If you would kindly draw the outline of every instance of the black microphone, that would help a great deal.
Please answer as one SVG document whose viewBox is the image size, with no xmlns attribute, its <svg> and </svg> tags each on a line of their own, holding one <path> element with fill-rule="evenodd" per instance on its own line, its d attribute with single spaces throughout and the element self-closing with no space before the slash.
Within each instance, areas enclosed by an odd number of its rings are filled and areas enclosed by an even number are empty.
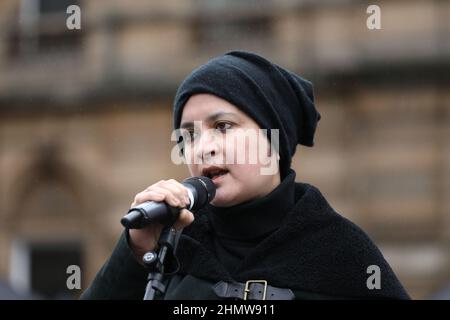
<svg viewBox="0 0 450 320">
<path fill-rule="evenodd" d="M 126 215 L 121 220 L 121 224 L 128 229 L 139 229 L 151 223 L 160 223 L 166 226 L 171 226 L 177 219 L 181 210 L 180 208 L 175 208 L 170 206 L 164 202 L 146 201 L 130 209 Z M 187 209 L 194 212 L 202 208 L 207 204 L 214 199 L 216 191 L 216 187 L 210 178 L 202 176 L 186 178 L 182 183 L 187 189 L 190 202 Z"/>
</svg>

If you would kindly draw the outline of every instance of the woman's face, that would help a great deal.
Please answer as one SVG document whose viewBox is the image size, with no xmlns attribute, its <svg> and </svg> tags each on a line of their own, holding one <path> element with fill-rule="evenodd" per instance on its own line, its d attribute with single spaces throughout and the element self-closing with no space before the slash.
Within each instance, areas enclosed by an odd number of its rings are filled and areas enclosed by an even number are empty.
<svg viewBox="0 0 450 320">
<path fill-rule="evenodd" d="M 270 145 L 266 137 L 261 135 L 260 128 L 256 122 L 232 104 L 216 96 L 209 94 L 197 94 L 190 97 L 184 108 L 180 126 L 184 132 L 184 154 L 191 176 L 209 176 L 216 186 L 216 195 L 211 204 L 220 207 L 229 207 L 256 198 L 262 197 L 271 192 L 280 182 L 276 150 L 270 150 Z"/>
</svg>

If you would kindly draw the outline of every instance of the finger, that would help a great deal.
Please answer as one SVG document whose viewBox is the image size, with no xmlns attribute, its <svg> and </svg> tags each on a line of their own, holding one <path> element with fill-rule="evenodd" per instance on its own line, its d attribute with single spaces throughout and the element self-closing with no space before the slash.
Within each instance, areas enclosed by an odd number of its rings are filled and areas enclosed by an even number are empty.
<svg viewBox="0 0 450 320">
<path fill-rule="evenodd" d="M 189 225 L 194 221 L 194 216 L 192 212 L 186 209 L 182 209 L 178 218 L 174 225 L 175 229 L 180 230 Z"/>
<path fill-rule="evenodd" d="M 179 198 L 182 203 L 189 204 L 189 200 L 188 195 L 187 188 L 177 181 L 173 179 L 172 179 L 165 181 L 161 182 L 158 186 L 161 187 L 166 188 L 172 191 L 173 194 Z"/>
<path fill-rule="evenodd" d="M 163 201 L 165 197 L 165 195 L 161 193 L 152 190 L 150 191 L 145 191 L 141 192 L 136 195 L 133 204 L 132 202 L 132 207 L 140 204 L 146 201 Z"/>
<path fill-rule="evenodd" d="M 163 202 L 164 201 L 171 206 L 176 207 L 183 207 L 183 204 L 178 197 L 175 196 L 171 190 L 164 187 L 160 187 L 156 186 L 152 188 L 152 191 L 165 195 L 164 196 Z"/>
<path fill-rule="evenodd" d="M 163 188 L 170 191 L 171 193 L 181 201 L 183 200 L 183 191 L 180 187 L 173 183 L 168 181 L 166 181 L 158 185 L 159 188 Z"/>
<path fill-rule="evenodd" d="M 145 190 L 143 191 L 149 191 L 155 188 L 156 187 L 160 187 L 171 190 L 174 195 L 179 198 L 181 202 L 185 204 L 180 207 L 188 206 L 190 202 L 187 189 L 183 184 L 174 179 L 170 179 L 168 180 L 161 180 L 150 186 Z"/>
</svg>

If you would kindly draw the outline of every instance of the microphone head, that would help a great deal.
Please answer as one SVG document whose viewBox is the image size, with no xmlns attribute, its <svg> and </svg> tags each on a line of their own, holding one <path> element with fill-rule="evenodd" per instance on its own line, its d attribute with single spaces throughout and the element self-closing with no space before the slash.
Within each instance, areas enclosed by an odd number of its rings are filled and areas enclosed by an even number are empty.
<svg viewBox="0 0 450 320">
<path fill-rule="evenodd" d="M 216 192 L 216 187 L 210 178 L 203 176 L 195 176 L 197 177 L 192 177 L 185 179 L 182 183 L 193 188 L 195 190 L 194 199 L 194 204 L 191 210 L 194 211 L 199 209 L 203 207 L 214 199 Z"/>
</svg>

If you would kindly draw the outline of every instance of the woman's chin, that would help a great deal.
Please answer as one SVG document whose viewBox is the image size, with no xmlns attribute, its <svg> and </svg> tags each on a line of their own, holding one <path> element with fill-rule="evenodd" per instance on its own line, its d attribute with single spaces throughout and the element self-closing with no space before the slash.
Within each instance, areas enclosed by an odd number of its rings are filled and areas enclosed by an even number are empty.
<svg viewBox="0 0 450 320">
<path fill-rule="evenodd" d="M 224 195 L 223 192 L 219 191 L 216 191 L 216 195 L 213 200 L 213 201 L 210 202 L 210 204 L 216 207 L 228 207 L 233 205 L 231 197 Z"/>
<path fill-rule="evenodd" d="M 216 195 L 216 196 L 213 201 L 210 202 L 210 204 L 216 207 L 224 207 L 226 206 L 226 202 L 222 201 L 224 200 L 218 199 L 217 194 Z"/>
</svg>

